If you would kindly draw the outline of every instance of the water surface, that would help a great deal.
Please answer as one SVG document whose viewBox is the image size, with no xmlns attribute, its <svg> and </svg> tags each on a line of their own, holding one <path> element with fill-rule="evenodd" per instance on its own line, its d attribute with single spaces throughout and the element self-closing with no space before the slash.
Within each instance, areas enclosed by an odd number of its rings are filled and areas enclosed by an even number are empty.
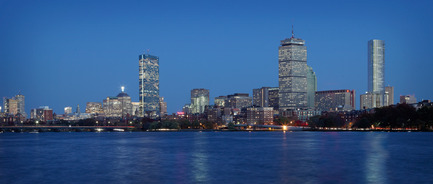
<svg viewBox="0 0 433 184">
<path fill-rule="evenodd" d="M 30 133 L 0 133 L 0 183 L 429 183 L 433 182 L 433 134 L 420 132 L 300 132 L 132 132 L 110 132 L 96 133 L 92 132 Z"/>
</svg>

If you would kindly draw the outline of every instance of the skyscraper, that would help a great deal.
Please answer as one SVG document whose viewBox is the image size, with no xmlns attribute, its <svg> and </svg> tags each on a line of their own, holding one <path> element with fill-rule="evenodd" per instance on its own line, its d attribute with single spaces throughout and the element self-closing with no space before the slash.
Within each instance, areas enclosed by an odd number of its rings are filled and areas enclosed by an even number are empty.
<svg viewBox="0 0 433 184">
<path fill-rule="evenodd" d="M 206 105 L 209 105 L 209 90 L 207 89 L 195 89 L 191 90 L 191 110 L 193 114 L 199 113 L 203 113 Z"/>
<path fill-rule="evenodd" d="M 293 30 L 292 31 L 292 37 L 281 41 L 281 45 L 279 48 L 279 107 L 280 111 L 292 110 L 297 109 L 302 109 L 307 107 L 307 51 L 304 40 L 294 37 Z"/>
<path fill-rule="evenodd" d="M 312 68 L 313 67 L 311 67 L 307 65 L 307 104 L 308 108 L 313 109 L 315 108 L 315 94 L 317 90 L 317 79 L 315 74 Z"/>
<path fill-rule="evenodd" d="M 384 55 L 385 47 L 384 42 L 383 40 L 379 40 L 373 39 L 368 42 L 368 92 L 376 93 L 380 93 L 380 94 L 384 93 L 385 88 L 384 84 L 385 78 L 384 74 L 385 70 L 385 53 Z"/>
<path fill-rule="evenodd" d="M 160 106 L 159 101 L 159 57 L 147 54 L 139 55 L 139 94 L 140 112 L 139 116 L 145 116 L 150 118 L 154 118 L 159 117 L 160 109 L 159 111 Z"/>
<path fill-rule="evenodd" d="M 361 109 L 365 109 L 376 108 L 388 105 L 387 99 L 387 95 L 385 93 L 385 88 L 384 84 L 385 78 L 384 72 L 385 66 L 385 55 L 384 53 L 385 49 L 384 40 L 379 40 L 373 39 L 368 42 L 368 90 L 366 94 L 362 94 L 360 98 L 361 102 L 360 105 Z"/>
</svg>

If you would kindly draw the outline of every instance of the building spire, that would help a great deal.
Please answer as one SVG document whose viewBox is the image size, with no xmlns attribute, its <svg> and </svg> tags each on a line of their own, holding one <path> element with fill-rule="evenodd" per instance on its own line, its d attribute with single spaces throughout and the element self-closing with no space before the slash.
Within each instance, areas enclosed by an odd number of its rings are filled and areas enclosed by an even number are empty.
<svg viewBox="0 0 433 184">
<path fill-rule="evenodd" d="M 292 37 L 290 38 L 294 38 L 294 34 L 293 23 L 292 25 Z"/>
</svg>

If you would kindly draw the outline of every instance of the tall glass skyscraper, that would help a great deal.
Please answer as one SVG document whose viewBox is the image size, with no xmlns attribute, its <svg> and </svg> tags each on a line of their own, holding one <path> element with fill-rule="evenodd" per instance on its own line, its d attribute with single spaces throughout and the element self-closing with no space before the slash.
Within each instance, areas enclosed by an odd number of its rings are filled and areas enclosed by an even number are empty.
<svg viewBox="0 0 433 184">
<path fill-rule="evenodd" d="M 383 40 L 377 40 L 373 39 L 375 40 L 370 40 L 368 43 L 368 91 L 372 93 L 380 93 L 380 94 L 384 93 L 385 89 L 384 83 L 385 79 L 385 52 L 384 54 L 385 49 L 385 45 Z"/>
<path fill-rule="evenodd" d="M 292 37 L 281 41 L 281 45 L 279 48 L 279 107 L 280 111 L 282 111 L 307 108 L 307 51 L 304 40 L 300 39 L 294 37 L 292 32 Z"/>
<path fill-rule="evenodd" d="M 388 105 L 387 98 L 388 98 L 385 92 L 385 88 L 384 84 L 385 78 L 385 45 L 383 40 L 378 40 L 374 39 L 369 41 L 368 42 L 368 92 L 360 96 L 361 101 L 360 105 L 361 109 L 365 109 L 376 108 Z"/>
<path fill-rule="evenodd" d="M 159 117 L 160 113 L 159 100 L 159 57 L 147 54 L 139 55 L 139 112 L 138 116 L 145 116 L 151 118 L 155 118 Z"/>
</svg>

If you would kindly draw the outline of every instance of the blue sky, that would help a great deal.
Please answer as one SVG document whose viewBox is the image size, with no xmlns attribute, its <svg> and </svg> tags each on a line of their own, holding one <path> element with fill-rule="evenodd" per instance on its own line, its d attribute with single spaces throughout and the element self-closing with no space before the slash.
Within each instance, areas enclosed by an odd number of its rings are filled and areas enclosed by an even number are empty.
<svg viewBox="0 0 433 184">
<path fill-rule="evenodd" d="M 359 95 L 367 90 L 367 42 L 371 39 L 385 39 L 386 84 L 395 87 L 395 102 L 399 101 L 399 95 L 413 94 L 419 99 L 433 99 L 432 55 L 433 45 L 433 1 L 225 1 L 66 1 L 36 1 L 0 0 L 0 77 L 1 81 L 0 97 L 12 97 L 20 91 L 26 98 L 26 111 L 39 106 L 48 105 L 61 115 L 65 106 L 80 107 L 84 112 L 86 102 L 101 102 L 105 97 L 118 95 L 123 84 L 133 101 L 138 101 L 138 55 L 149 49 L 151 54 L 160 57 L 160 95 L 166 98 L 169 113 L 181 110 L 183 105 L 190 102 L 190 90 L 194 88 L 210 88 L 211 103 L 216 96 L 238 93 L 252 93 L 252 89 L 267 86 L 278 86 L 278 47 L 281 40 L 291 36 L 291 25 L 294 25 L 295 37 L 305 39 L 308 52 L 308 64 L 314 68 L 318 81 L 318 90 L 356 89 L 357 108 L 359 108 Z"/>
</svg>

